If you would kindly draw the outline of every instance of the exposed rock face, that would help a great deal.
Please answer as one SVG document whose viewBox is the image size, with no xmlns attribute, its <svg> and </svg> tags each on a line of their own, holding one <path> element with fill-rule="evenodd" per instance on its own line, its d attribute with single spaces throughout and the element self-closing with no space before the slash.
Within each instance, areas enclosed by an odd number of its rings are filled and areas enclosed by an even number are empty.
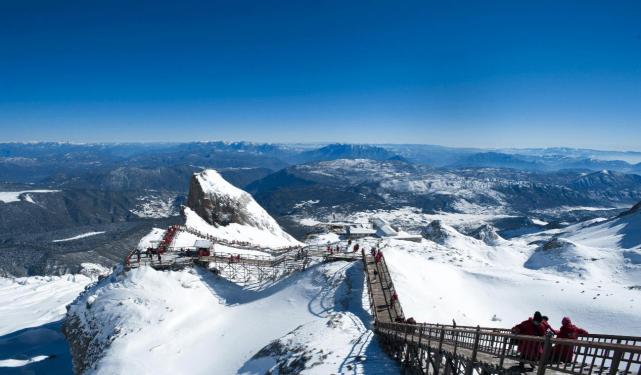
<svg viewBox="0 0 641 375">
<path fill-rule="evenodd" d="M 100 332 L 101 325 L 100 322 L 85 319 L 79 311 L 82 309 L 82 302 L 86 300 L 84 307 L 89 310 L 95 298 L 91 296 L 87 297 L 94 290 L 101 286 L 105 285 L 116 276 L 113 274 L 107 277 L 101 277 L 97 283 L 87 286 L 84 292 L 79 295 L 73 303 L 67 306 L 67 315 L 64 320 L 61 329 L 66 338 L 69 345 L 74 373 L 81 374 L 86 372 L 104 355 L 104 351 L 116 337 L 101 337 Z"/>
<path fill-rule="evenodd" d="M 489 245 L 494 245 L 501 241 L 502 239 L 497 233 L 495 228 L 488 224 L 484 224 L 472 232 L 470 235 L 475 238 L 480 240 Z"/>
<path fill-rule="evenodd" d="M 190 188 L 187 202 L 187 206 L 195 212 L 208 223 L 214 226 L 226 226 L 233 223 L 250 226 L 274 232 L 281 231 L 279 225 L 256 203 L 251 195 L 233 186 L 226 181 L 214 170 L 206 170 L 192 176 L 190 183 Z"/>
<path fill-rule="evenodd" d="M 244 223 L 246 219 L 239 208 L 242 202 L 229 199 L 227 196 L 219 196 L 214 194 L 206 193 L 199 181 L 197 173 L 191 177 L 187 206 L 190 208 L 206 221 L 214 226 L 223 225 L 227 225 L 231 223 Z"/>
<path fill-rule="evenodd" d="M 630 215 L 637 213 L 641 213 L 641 202 L 640 202 L 636 204 L 632 207 L 632 208 L 620 214 L 620 217 Z"/>
<path fill-rule="evenodd" d="M 443 244 L 449 236 L 447 230 L 443 226 L 440 220 L 433 220 L 428 226 L 423 229 L 421 234 L 425 238 L 441 244 Z"/>
</svg>

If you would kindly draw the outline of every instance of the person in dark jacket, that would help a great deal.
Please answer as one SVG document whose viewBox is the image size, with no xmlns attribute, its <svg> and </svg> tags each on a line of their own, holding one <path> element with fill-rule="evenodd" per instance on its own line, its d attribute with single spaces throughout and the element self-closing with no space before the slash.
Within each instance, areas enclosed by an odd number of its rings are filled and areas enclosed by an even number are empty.
<svg viewBox="0 0 641 375">
<path fill-rule="evenodd" d="M 562 324 L 557 337 L 561 339 L 569 339 L 576 340 L 581 335 L 587 335 L 589 332 L 574 325 L 569 317 L 564 317 L 562 320 Z M 573 362 L 573 356 L 574 346 L 572 345 L 557 343 L 554 348 L 552 357 L 555 362 Z"/>
<path fill-rule="evenodd" d="M 521 335 L 536 336 L 544 336 L 546 331 L 545 327 L 542 323 L 542 315 L 537 310 L 531 318 L 520 323 L 512 328 L 512 333 Z M 542 342 L 527 340 L 519 340 L 518 345 L 518 350 L 522 358 L 526 360 L 535 361 L 539 359 L 543 350 L 543 344 Z"/>
</svg>

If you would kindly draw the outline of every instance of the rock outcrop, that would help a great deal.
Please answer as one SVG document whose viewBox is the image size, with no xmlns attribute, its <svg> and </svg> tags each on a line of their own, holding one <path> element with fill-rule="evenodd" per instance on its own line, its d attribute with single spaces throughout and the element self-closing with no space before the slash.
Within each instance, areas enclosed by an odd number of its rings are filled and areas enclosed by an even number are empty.
<svg viewBox="0 0 641 375">
<path fill-rule="evenodd" d="M 484 242 L 489 245 L 495 245 L 499 243 L 503 240 L 497 233 L 495 228 L 488 224 L 484 224 L 478 228 L 473 231 L 470 235 L 475 238 Z"/>
<path fill-rule="evenodd" d="M 278 224 L 263 208 L 258 205 L 250 194 L 235 187 L 226 181 L 215 170 L 206 170 L 192 176 L 188 198 L 187 206 L 213 227 L 225 226 L 235 223 L 269 231 L 273 233 L 283 231 Z"/>
<path fill-rule="evenodd" d="M 433 241 L 437 243 L 442 244 L 449 238 L 449 234 L 447 230 L 443 226 L 440 220 L 434 220 L 427 226 L 422 230 L 422 236 L 427 239 Z"/>
</svg>

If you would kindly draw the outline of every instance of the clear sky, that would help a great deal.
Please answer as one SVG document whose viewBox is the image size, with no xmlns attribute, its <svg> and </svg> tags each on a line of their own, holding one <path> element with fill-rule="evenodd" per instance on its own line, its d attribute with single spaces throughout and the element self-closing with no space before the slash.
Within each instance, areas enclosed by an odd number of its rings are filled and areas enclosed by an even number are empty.
<svg viewBox="0 0 641 375">
<path fill-rule="evenodd" d="M 60 140 L 77 142 L 128 141 L 245 140 L 275 142 L 317 142 L 424 143 L 457 146 L 502 147 L 566 146 L 641 150 L 641 1 L 376 1 L 304 1 L 120 1 L 0 1 L 0 141 Z"/>
</svg>

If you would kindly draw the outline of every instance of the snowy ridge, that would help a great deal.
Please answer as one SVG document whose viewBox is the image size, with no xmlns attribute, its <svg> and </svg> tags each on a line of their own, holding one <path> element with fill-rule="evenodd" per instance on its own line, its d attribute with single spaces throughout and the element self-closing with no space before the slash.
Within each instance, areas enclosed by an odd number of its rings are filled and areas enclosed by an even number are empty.
<svg viewBox="0 0 641 375">
<path fill-rule="evenodd" d="M 95 281 L 102 275 L 108 274 L 109 270 L 102 266 L 94 264 L 83 264 L 83 270 L 81 274 L 57 276 L 36 276 L 16 278 L 0 278 L 0 336 L 26 328 L 39 326 L 62 319 L 66 312 L 65 306 L 74 300 L 85 287 Z"/>
<path fill-rule="evenodd" d="M 265 290 L 254 292 L 217 278 L 205 270 L 193 269 L 176 272 L 161 272 L 148 268 L 140 268 L 124 274 L 113 275 L 85 293 L 70 307 L 65 329 L 72 345 L 76 372 L 92 374 L 134 373 L 141 374 L 169 374 L 173 373 L 210 374 L 214 368 L 220 374 L 245 373 L 262 374 L 280 364 L 287 365 L 302 345 L 315 355 L 311 357 L 298 356 L 299 373 L 338 373 L 344 357 L 350 353 L 355 342 L 364 339 L 361 350 L 353 354 L 353 367 L 364 366 L 354 359 L 362 352 L 375 353 L 388 368 L 396 368 L 391 360 L 385 358 L 374 340 L 366 339 L 372 335 L 363 321 L 363 303 L 362 266 L 358 263 L 335 262 L 314 267 L 303 273 L 297 274 Z M 319 364 L 314 361 L 324 354 L 333 359 Z M 276 346 L 282 349 L 274 353 L 268 349 Z M 335 306 L 337 300 L 345 302 Z"/>
</svg>

